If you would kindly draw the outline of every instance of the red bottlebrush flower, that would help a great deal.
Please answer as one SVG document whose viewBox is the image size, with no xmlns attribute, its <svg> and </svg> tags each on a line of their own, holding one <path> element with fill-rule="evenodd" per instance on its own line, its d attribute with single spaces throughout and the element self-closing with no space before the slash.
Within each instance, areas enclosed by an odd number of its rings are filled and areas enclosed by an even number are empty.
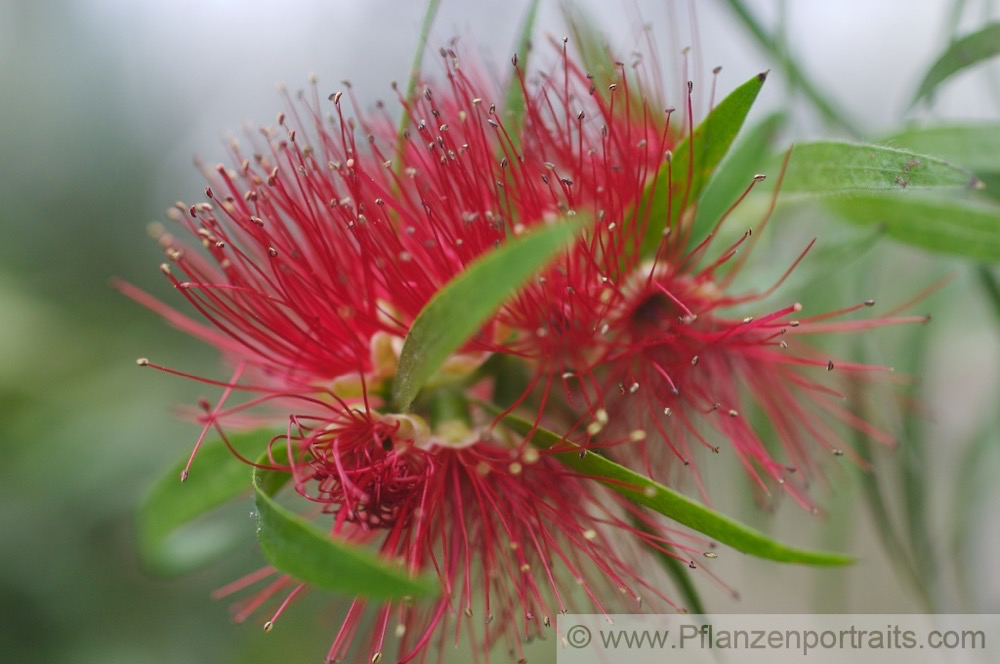
<svg viewBox="0 0 1000 664">
<path fill-rule="evenodd" d="M 799 316 L 803 307 L 798 302 L 754 316 L 734 316 L 726 311 L 756 305 L 772 292 L 729 295 L 730 284 L 742 265 L 740 261 L 721 277 L 718 270 L 735 260 L 736 248 L 750 240 L 750 231 L 707 266 L 692 269 L 692 256 L 660 260 L 639 269 L 630 283 L 618 293 L 620 304 L 607 319 L 605 353 L 579 373 L 596 375 L 593 401 L 609 411 L 599 410 L 592 431 L 602 430 L 601 421 L 620 417 L 638 445 L 620 452 L 652 476 L 663 478 L 671 459 L 693 467 L 700 447 L 718 453 L 720 441 L 728 443 L 750 475 L 767 492 L 769 480 L 784 487 L 802 504 L 813 509 L 804 491 L 807 480 L 822 473 L 812 448 L 817 447 L 838 456 L 850 449 L 839 427 L 849 427 L 872 439 L 892 445 L 891 437 L 846 408 L 840 384 L 823 379 L 834 370 L 846 374 L 848 381 L 860 380 L 872 372 L 892 371 L 886 367 L 854 363 L 820 353 L 803 340 L 808 336 L 822 333 L 859 331 L 889 324 L 923 322 L 922 316 L 835 322 L 829 320 L 875 304 L 871 300 L 842 310 L 808 317 Z M 757 431 L 745 415 L 759 408 L 772 430 Z M 780 453 L 763 441 L 771 434 L 782 447 Z"/>
<path fill-rule="evenodd" d="M 359 411 L 338 411 L 311 426 L 298 417 L 295 435 L 274 439 L 273 462 L 293 473 L 296 488 L 332 516 L 334 537 L 374 546 L 388 558 L 400 560 L 410 570 L 432 570 L 441 582 L 441 598 L 427 602 L 405 600 L 377 604 L 373 623 L 363 617 L 371 602 L 360 597 L 352 603 L 328 654 L 328 661 L 345 661 L 360 630 L 371 632 L 367 661 L 379 661 L 385 652 L 397 652 L 395 661 L 425 660 L 431 645 L 441 648 L 465 633 L 476 652 L 485 653 L 502 641 L 514 657 L 523 658 L 523 642 L 546 635 L 557 612 L 607 610 L 611 605 L 636 610 L 644 606 L 678 608 L 660 589 L 657 576 L 650 573 L 652 551 L 679 557 L 701 554 L 707 542 L 668 530 L 616 493 L 568 470 L 548 452 L 525 446 L 504 429 L 471 428 L 459 421 L 440 422 L 433 432 L 419 416 L 385 416 Z M 237 607 L 237 620 L 242 620 L 280 592 L 286 596 L 265 626 L 267 630 L 306 585 L 282 575 Z M 263 570 L 219 591 L 226 596 L 265 579 L 272 570 Z"/>
<path fill-rule="evenodd" d="M 199 325 L 128 287 L 126 292 L 170 317 L 175 323 L 289 386 L 322 387 L 344 376 L 383 378 L 411 322 L 431 297 L 471 262 L 511 236 L 582 210 L 598 218 L 591 238 L 577 246 L 548 275 L 500 313 L 469 346 L 469 350 L 523 353 L 549 366 L 557 353 L 551 344 L 538 343 L 555 316 L 568 325 L 576 316 L 589 321 L 597 311 L 577 312 L 564 290 L 580 280 L 608 280 L 604 265 L 625 249 L 614 234 L 670 144 L 669 123 L 647 106 L 631 109 L 627 85 L 606 97 L 594 91 L 585 75 L 563 54 L 562 84 L 547 78 L 536 89 L 526 88 L 528 99 L 519 149 L 492 99 L 501 95 L 472 81 L 458 67 L 448 66 L 449 89 L 439 96 L 427 85 L 416 100 L 399 99 L 410 126 L 400 143 L 388 116 L 369 119 L 344 118 L 341 91 L 330 95 L 335 115 L 326 117 L 314 87 L 312 98 L 279 115 L 279 129 L 261 129 L 265 141 L 253 140 L 251 156 L 232 144 L 235 171 L 220 165 L 208 174 L 207 203 L 180 205 L 169 214 L 211 254 L 207 259 L 158 227 L 156 232 L 172 264 L 162 267 L 175 286 L 212 326 Z M 584 352 L 563 335 L 560 354 Z M 617 268 L 610 277 L 624 278 Z"/>
<path fill-rule="evenodd" d="M 192 247 L 160 227 L 154 229 L 169 259 L 162 271 L 207 323 L 198 322 L 130 286 L 119 287 L 188 332 L 219 347 L 238 367 L 220 404 L 203 418 L 206 431 L 259 406 L 263 416 L 286 418 L 289 434 L 272 439 L 272 467 L 292 473 L 296 490 L 328 516 L 331 536 L 371 546 L 415 572 L 431 572 L 441 580 L 442 598 L 430 603 L 385 602 L 377 608 L 369 656 L 375 662 L 384 650 L 398 648 L 401 661 L 427 657 L 427 646 L 464 631 L 481 648 L 502 640 L 516 653 L 522 641 L 543 633 L 556 611 L 639 607 L 644 599 L 674 607 L 649 571 L 657 552 L 684 560 L 709 545 L 702 539 L 672 532 L 610 489 L 565 469 L 555 458 L 488 419 L 436 421 L 426 413 L 395 415 L 388 388 L 406 331 L 430 298 L 477 257 L 530 228 L 582 210 L 608 210 L 616 219 L 636 200 L 669 138 L 647 109 L 616 125 L 616 97 L 589 96 L 586 77 L 565 57 L 565 88 L 546 80 L 528 91 L 520 149 L 511 138 L 516 129 L 489 100 L 499 96 L 468 79 L 447 55 L 447 90 L 425 87 L 416 99 L 399 98 L 410 127 L 399 145 L 388 118 L 345 117 L 341 92 L 329 96 L 330 118 L 315 88 L 252 144 L 248 154 L 233 144 L 234 170 L 221 165 L 208 173 L 207 202 L 177 206 L 169 216 L 203 247 Z M 538 363 L 540 376 L 553 364 L 532 340 L 545 337 L 537 312 L 559 311 L 565 301 L 547 286 L 578 278 L 566 270 L 593 272 L 592 246 L 572 251 L 498 315 L 441 369 L 442 381 L 465 379 L 492 354 L 504 353 Z M 267 627 L 307 586 L 281 574 L 239 607 L 236 618 L 243 619 L 280 594 L 284 597 Z M 368 601 L 356 600 L 330 650 L 330 659 L 346 656 Z M 276 572 L 269 568 L 229 586 L 219 594 L 235 592 Z M 226 408 L 224 403 L 233 389 L 254 394 L 248 403 Z M 598 233 L 611 239 L 613 218 L 601 212 Z M 563 116 L 578 101 L 587 109 Z"/>
<path fill-rule="evenodd" d="M 502 638 L 516 652 L 522 639 L 542 633 L 553 613 L 572 607 L 579 583 L 587 606 L 604 611 L 608 596 L 669 601 L 647 575 L 649 554 L 704 550 L 701 542 L 683 545 L 637 507 L 487 420 L 397 414 L 389 390 L 404 337 L 427 301 L 474 260 L 527 229 L 580 214 L 590 220 L 584 235 L 502 308 L 441 370 L 439 386 L 426 389 L 425 405 L 447 384 L 472 383 L 486 359 L 503 353 L 533 368 L 517 403 L 533 401 L 539 413 L 595 444 L 617 444 L 610 454 L 640 461 L 655 476 L 666 450 L 687 462 L 712 431 L 728 440 L 749 468 L 783 481 L 789 464 L 810 467 L 802 439 L 811 437 L 832 448 L 837 438 L 813 409 L 874 434 L 862 421 L 826 399 L 834 393 L 801 370 L 829 367 L 806 350 L 780 349 L 782 337 L 833 325 L 815 316 L 796 329 L 786 320 L 798 307 L 790 305 L 748 321 L 730 320 L 724 310 L 756 299 L 726 294 L 736 272 L 735 245 L 703 268 L 694 265 L 709 250 L 710 240 L 687 254 L 688 225 L 669 226 L 654 261 L 641 258 L 640 246 L 653 217 L 642 203 L 652 187 L 672 187 L 660 170 L 679 133 L 671 124 L 672 111 L 653 106 L 622 68 L 620 81 L 601 91 L 564 52 L 560 69 L 525 87 L 525 113 L 518 123 L 493 105 L 498 93 L 473 81 L 445 53 L 447 87 L 424 87 L 416 99 L 398 98 L 410 127 L 399 140 L 388 115 L 346 117 L 340 91 L 323 103 L 315 87 L 251 143 L 249 153 L 233 144 L 234 170 L 221 165 L 209 173 L 208 201 L 175 209 L 171 215 L 205 250 L 193 249 L 160 228 L 157 233 L 171 263 L 163 271 L 207 324 L 197 322 L 127 285 L 122 290 L 221 350 L 241 368 L 227 386 L 255 394 L 248 404 L 209 412 L 205 430 L 255 405 L 287 420 L 288 434 L 272 440 L 272 465 L 292 474 L 297 491 L 320 507 L 332 536 L 370 545 L 416 572 L 433 572 L 441 580 L 442 598 L 429 604 L 383 603 L 376 611 L 370 657 L 375 662 L 395 632 L 402 662 L 427 656 L 427 646 L 467 630 L 474 642 L 487 648 Z M 789 459 L 777 462 L 740 415 L 749 399 L 769 414 Z M 275 618 L 306 586 L 281 575 L 240 608 L 240 619 L 287 590 Z M 345 656 L 367 602 L 353 604 L 329 655 Z M 547 405 L 561 394 L 567 417 L 548 416 Z M 266 570 L 225 590 L 237 591 L 274 571 Z"/>
</svg>

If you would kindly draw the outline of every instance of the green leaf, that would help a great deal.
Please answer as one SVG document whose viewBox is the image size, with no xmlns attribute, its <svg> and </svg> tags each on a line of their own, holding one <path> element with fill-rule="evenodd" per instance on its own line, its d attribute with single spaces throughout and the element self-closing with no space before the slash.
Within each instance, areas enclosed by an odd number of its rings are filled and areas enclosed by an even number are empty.
<svg viewBox="0 0 1000 664">
<path fill-rule="evenodd" d="M 556 448 L 564 451 L 555 452 L 555 456 L 567 466 L 607 486 L 636 504 L 647 507 L 684 525 L 745 553 L 762 558 L 783 562 L 828 566 L 850 564 L 854 559 L 843 554 L 799 549 L 789 547 L 735 521 L 667 487 L 649 479 L 596 453 L 587 453 L 581 459 L 579 446 L 548 430 L 536 428 L 531 443 L 542 449 Z M 528 435 L 533 428 L 532 423 L 509 414 L 503 420 L 511 430 L 520 435 Z M 496 415 L 501 412 L 492 405 L 481 404 Z"/>
<path fill-rule="evenodd" d="M 939 536 L 935 530 L 931 516 L 932 499 L 931 482 L 937 473 L 930 461 L 928 439 L 925 428 L 917 417 L 908 417 L 903 420 L 902 443 L 893 462 L 901 479 L 899 494 L 902 502 L 911 556 L 931 610 L 935 607 L 936 590 L 933 581 L 939 570 L 938 553 L 935 543 Z M 926 375 L 930 358 L 931 326 L 921 325 L 909 330 L 900 362 L 897 366 L 906 375 L 917 376 Z M 920 403 L 922 396 L 921 384 L 909 386 L 907 397 L 914 403 Z M 861 398 L 868 397 L 862 389 Z M 874 400 L 869 397 L 866 402 L 870 403 Z M 925 300 L 924 305 L 930 304 Z"/>
<path fill-rule="evenodd" d="M 962 478 L 955 490 L 952 525 L 951 551 L 960 591 L 968 606 L 974 606 L 975 591 L 978 580 L 974 566 L 968 564 L 972 558 L 970 546 L 982 530 L 981 525 L 991 509 L 990 495 L 995 495 L 996 479 L 1000 467 L 1000 441 L 997 434 L 1000 430 L 1000 416 L 995 412 L 986 417 L 979 423 L 977 432 L 970 442 L 962 447 L 965 451 L 962 456 L 957 477 Z M 990 266 L 980 265 L 976 271 L 986 299 L 995 316 L 995 322 L 1000 322 L 1000 281 Z"/>
<path fill-rule="evenodd" d="M 856 429 L 852 432 L 854 447 L 869 469 L 856 471 L 871 516 L 875 524 L 877 533 L 885 552 L 893 562 L 893 571 L 910 584 L 925 611 L 933 611 L 934 606 L 931 594 L 934 575 L 928 576 L 919 562 L 918 557 L 931 552 L 915 547 L 911 538 L 908 546 L 899 532 L 892 514 L 890 502 L 884 496 L 893 492 L 898 483 L 885 481 L 891 473 L 881 472 L 877 459 L 882 458 L 880 446 Z M 869 419 L 876 401 L 861 382 L 848 384 L 847 399 L 862 418 Z M 927 339 L 927 326 L 917 329 L 917 335 L 911 334 L 907 342 L 915 342 L 918 347 L 914 349 L 912 343 L 905 344 L 912 369 L 924 354 L 924 345 Z M 910 502 L 912 495 L 909 488 L 904 487 L 901 496 L 909 528 L 907 534 L 912 538 L 915 514 L 913 510 L 923 511 L 920 507 Z M 894 453 L 889 467 L 881 470 L 896 471 L 910 487 L 916 486 L 912 478 L 906 479 L 908 471 Z M 853 340 L 854 354 L 862 363 L 870 353 L 864 339 L 860 336 Z M 908 433 L 904 437 L 904 448 L 912 444 L 921 447 L 924 441 L 909 438 L 914 434 L 912 422 L 907 422 Z M 848 278 L 860 281 L 857 277 L 871 271 L 858 270 Z M 909 398 L 917 398 L 914 393 Z"/>
<path fill-rule="evenodd" d="M 526 103 L 524 91 L 516 71 L 514 71 L 508 84 L 505 99 L 505 111 L 507 115 L 506 125 L 515 153 L 519 148 L 521 130 Z M 531 47 L 531 40 L 540 0 L 532 0 L 523 20 L 515 52 L 522 72 L 526 71 L 528 58 Z"/>
<path fill-rule="evenodd" d="M 795 145 L 782 185 L 784 193 L 835 194 L 862 192 L 896 191 L 932 188 L 974 188 L 982 186 L 972 173 L 940 159 L 904 150 L 879 146 L 826 141 Z"/>
<path fill-rule="evenodd" d="M 889 236 L 901 242 L 935 252 L 992 262 L 1000 261 L 1000 207 L 969 203 L 956 200 L 920 197 L 907 195 L 869 195 L 828 200 L 829 206 L 846 220 L 856 224 L 876 224 Z"/>
<path fill-rule="evenodd" d="M 1000 469 L 1000 447 L 997 432 L 1000 428 L 1000 418 L 993 414 L 978 425 L 978 430 L 973 439 L 961 448 L 965 450 L 961 457 L 957 477 L 961 478 L 954 491 L 953 507 L 950 511 L 952 532 L 950 545 L 951 557 L 958 580 L 958 587 L 969 606 L 975 606 L 977 584 L 980 583 L 975 564 L 968 564 L 976 558 L 969 546 L 981 539 L 984 521 L 989 518 L 992 505 L 991 496 L 996 495 L 996 477 Z"/>
<path fill-rule="evenodd" d="M 983 184 L 983 189 L 982 193 L 995 201 L 1000 201 L 1000 170 L 993 172 L 982 171 L 977 174 Z"/>
<path fill-rule="evenodd" d="M 684 137 L 673 151 L 671 162 L 663 164 L 652 182 L 647 186 L 642 198 L 638 219 L 648 218 L 647 229 L 641 247 L 641 254 L 646 257 L 655 254 L 667 224 L 674 228 L 687 205 L 697 200 L 713 172 L 726 155 L 767 77 L 767 72 L 755 76 L 728 95 L 693 131 L 693 135 Z M 635 223 L 632 219 L 633 215 L 626 215 L 626 223 Z"/>
<path fill-rule="evenodd" d="M 978 31 L 953 42 L 934 63 L 919 86 L 911 106 L 915 105 L 923 99 L 931 100 L 938 86 L 955 74 L 975 64 L 1000 54 L 1000 23 L 991 23 Z"/>
<path fill-rule="evenodd" d="M 918 596 L 921 603 L 929 611 L 932 604 L 927 593 L 924 580 L 917 571 L 910 552 L 904 545 L 890 514 L 888 503 L 883 496 L 882 484 L 877 473 L 860 471 L 858 477 L 870 515 L 874 522 L 875 530 L 886 553 L 893 562 L 891 566 L 896 573 L 909 583 Z M 873 461 L 871 442 L 856 435 L 856 449 L 867 464 L 871 465 Z"/>
<path fill-rule="evenodd" d="M 206 442 L 201 446 L 186 481 L 180 482 L 180 475 L 187 463 L 187 456 L 176 464 L 156 482 L 139 509 L 138 528 L 140 549 L 144 559 L 153 570 L 166 574 L 181 573 L 206 562 L 226 549 L 231 542 L 222 537 L 207 538 L 185 537 L 180 529 L 187 524 L 230 501 L 249 492 L 250 467 L 234 455 L 221 439 Z M 275 433 L 267 428 L 230 436 L 232 447 L 245 456 L 256 458 Z"/>
<path fill-rule="evenodd" d="M 572 37 L 571 42 L 578 54 L 583 71 L 590 77 L 594 94 L 606 99 L 610 98 L 610 85 L 614 83 L 627 89 L 628 103 L 619 105 L 620 111 L 630 107 L 633 121 L 642 122 L 644 112 L 648 109 L 650 100 L 645 97 L 641 81 L 627 68 L 622 67 L 621 60 L 611 48 L 606 35 L 599 27 L 599 23 L 577 3 L 563 2 L 561 6 L 563 17 Z"/>
<path fill-rule="evenodd" d="M 409 330 L 402 349 L 396 378 L 393 383 L 393 402 L 400 411 L 407 410 L 420 389 L 449 356 L 473 336 L 496 310 L 500 308 L 533 275 L 550 261 L 556 253 L 563 249 L 580 226 L 579 222 L 564 221 L 555 225 L 542 227 L 503 243 L 496 249 L 480 257 L 435 294 L 419 314 Z"/>
<path fill-rule="evenodd" d="M 785 115 L 779 112 L 769 116 L 750 130 L 735 144 L 708 183 L 700 197 L 689 242 L 693 247 L 705 238 L 722 216 L 747 188 L 754 176 L 761 171 L 761 156 L 772 153 L 771 148 L 778 133 L 786 121 Z"/>
<path fill-rule="evenodd" d="M 977 172 L 1000 172 L 1000 123 L 978 123 L 974 124 L 936 126 L 904 130 L 885 138 L 882 143 L 920 153 L 936 156 Z"/>
<path fill-rule="evenodd" d="M 429 0 L 422 23 L 417 45 L 411 65 L 410 73 L 406 91 L 406 100 L 413 99 L 420 76 L 420 72 L 429 37 L 429 33 L 442 0 Z M 402 155 L 405 143 L 404 134 L 409 126 L 410 118 L 408 113 L 403 112 L 398 130 L 398 134 L 396 150 L 396 165 L 397 173 L 402 167 Z"/>
<path fill-rule="evenodd" d="M 1000 280 L 989 266 L 981 265 L 977 270 L 977 274 L 987 300 L 989 301 L 997 322 L 1000 322 Z"/>
<path fill-rule="evenodd" d="M 436 595 L 440 591 L 436 579 L 428 577 L 413 577 L 400 568 L 380 558 L 373 552 L 347 542 L 338 540 L 276 503 L 271 496 L 290 478 L 288 473 L 258 469 L 252 474 L 259 518 L 257 535 L 263 555 L 276 569 L 312 586 L 330 591 L 382 599 Z"/>
<path fill-rule="evenodd" d="M 615 64 L 615 59 L 602 32 L 597 28 L 594 20 L 577 4 L 567 2 L 561 5 L 563 16 L 572 36 L 574 44 L 586 73 L 594 77 L 594 85 L 601 90 L 606 89 L 607 85 L 618 79 L 618 70 Z"/>
<path fill-rule="evenodd" d="M 415 93 L 426 47 L 429 37 L 429 33 L 434 21 L 441 2 L 441 0 L 429 0 L 425 14 L 422 23 L 416 50 L 411 65 L 411 69 L 407 89 L 407 99 L 412 98 Z M 403 121 L 405 130 L 405 124 L 407 121 L 407 117 L 404 113 Z"/>
</svg>

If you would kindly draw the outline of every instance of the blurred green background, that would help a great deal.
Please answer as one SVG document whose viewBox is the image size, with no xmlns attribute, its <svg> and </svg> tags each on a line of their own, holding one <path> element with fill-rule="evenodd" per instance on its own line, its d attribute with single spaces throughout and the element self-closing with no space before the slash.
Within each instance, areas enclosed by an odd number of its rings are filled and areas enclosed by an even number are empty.
<svg viewBox="0 0 1000 664">
<path fill-rule="evenodd" d="M 265 637 L 256 618 L 241 626 L 230 625 L 226 601 L 212 601 L 210 592 L 256 566 L 249 498 L 230 518 L 245 518 L 246 541 L 226 560 L 178 580 L 146 575 L 136 556 L 134 510 L 149 484 L 192 445 L 199 429 L 176 418 L 175 406 L 215 395 L 194 383 L 135 368 L 138 355 L 188 371 L 222 375 L 217 357 L 108 287 L 115 275 L 174 302 L 157 269 L 162 257 L 144 227 L 177 199 L 195 200 L 202 188 L 190 158 L 219 161 L 226 128 L 269 122 L 283 106 L 273 84 L 283 80 L 296 90 L 313 70 L 331 84 L 350 76 L 365 104 L 389 93 L 389 80 L 405 80 L 422 12 L 421 3 L 349 2 L 238 3 L 0 0 L 0 446 L 0 660 L 15 662 L 319 662 L 339 624 L 338 604 L 316 594 L 294 609 Z M 853 569 L 820 572 L 724 555 L 713 569 L 740 592 L 741 601 L 704 582 L 707 606 L 720 611 L 1000 611 L 1000 506 L 997 414 L 1000 312 L 984 293 L 976 266 L 878 242 L 862 251 L 834 252 L 865 235 L 813 209 L 788 208 L 775 220 L 769 248 L 782 260 L 817 233 L 831 257 L 797 275 L 786 291 L 834 305 L 867 297 L 899 302 L 942 275 L 955 275 L 947 290 L 917 307 L 935 316 L 921 348 L 920 419 L 906 429 L 919 454 L 878 452 L 885 508 L 903 549 L 887 552 L 862 474 L 846 468 L 830 477 L 835 489 L 816 487 L 831 516 L 817 519 L 783 503 L 772 521 L 746 502 L 746 489 L 721 470 L 710 480 L 723 491 L 717 506 L 797 544 L 842 548 L 863 556 Z M 789 52 L 872 138 L 901 126 L 906 101 L 955 25 L 969 30 L 996 13 L 992 2 L 884 2 L 866 3 L 747 3 L 768 26 L 783 30 Z M 693 42 L 696 67 L 726 66 L 722 90 L 765 68 L 779 68 L 721 2 L 699 3 L 697 40 L 686 11 L 642 6 L 642 17 L 661 29 L 658 47 L 667 54 Z M 473 8 L 445 0 L 430 46 L 457 35 L 488 61 L 505 62 L 526 3 L 485 2 Z M 995 64 L 950 82 L 917 120 L 999 120 Z M 779 69 L 754 116 L 759 120 L 767 109 L 790 108 L 792 116 L 786 138 L 830 134 L 800 95 L 792 98 Z M 909 329 L 873 337 L 866 348 L 880 361 L 901 364 L 921 333 Z M 627 45 L 632 10 L 600 15 L 597 2 L 587 3 L 610 32 L 612 44 Z M 543 2 L 538 34 L 563 35 L 556 3 Z M 917 493 L 923 508 L 913 516 L 904 497 Z M 534 661 L 551 660 L 551 648 L 535 646 Z"/>
</svg>

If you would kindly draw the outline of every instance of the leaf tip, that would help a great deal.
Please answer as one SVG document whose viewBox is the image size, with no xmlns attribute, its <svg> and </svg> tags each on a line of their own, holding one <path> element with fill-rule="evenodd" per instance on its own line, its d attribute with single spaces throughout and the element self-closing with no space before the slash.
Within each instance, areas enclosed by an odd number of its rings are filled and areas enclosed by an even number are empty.
<svg viewBox="0 0 1000 664">
<path fill-rule="evenodd" d="M 770 70 L 771 69 L 769 69 L 762 72 L 757 75 L 757 79 L 762 83 L 765 82 L 769 74 Z"/>
<path fill-rule="evenodd" d="M 975 176 L 972 176 L 968 184 L 968 188 L 974 190 L 982 190 L 986 189 L 986 185 L 984 181 Z"/>
</svg>

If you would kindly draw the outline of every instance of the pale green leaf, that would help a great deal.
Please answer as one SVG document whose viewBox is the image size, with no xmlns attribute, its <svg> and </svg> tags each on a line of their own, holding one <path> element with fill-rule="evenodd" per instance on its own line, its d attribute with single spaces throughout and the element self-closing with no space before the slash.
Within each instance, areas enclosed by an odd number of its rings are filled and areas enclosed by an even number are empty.
<svg viewBox="0 0 1000 664">
<path fill-rule="evenodd" d="M 413 99 L 420 77 L 420 73 L 431 28 L 442 0 L 429 0 L 427 6 L 421 26 L 416 49 L 411 64 L 411 68 L 406 90 L 406 100 Z M 401 116 L 399 125 L 396 152 L 396 166 L 397 172 L 402 166 L 402 155 L 405 142 L 404 136 L 409 126 L 410 120 L 409 114 L 404 111 Z"/>
<path fill-rule="evenodd" d="M 508 84 L 505 99 L 506 129 L 516 152 L 519 148 L 521 131 L 526 103 L 525 94 L 515 69 Z M 533 32 L 539 4 L 539 0 L 532 0 L 524 17 L 519 36 L 515 53 L 522 73 L 527 70 L 528 57 L 531 49 L 531 37 Z"/>
<path fill-rule="evenodd" d="M 884 144 L 918 153 L 932 155 L 977 172 L 1000 172 L 1000 123 L 978 123 L 973 124 L 933 126 L 921 128 L 908 129 L 894 134 L 884 139 Z"/>
<path fill-rule="evenodd" d="M 641 246 L 642 256 L 653 256 L 661 242 L 666 226 L 675 227 L 681 214 L 688 205 L 697 201 L 712 174 L 725 156 L 741 128 L 749 111 L 766 79 L 766 71 L 750 79 L 727 96 L 693 131 L 692 135 L 684 137 L 673 151 L 671 160 L 660 167 L 653 181 L 648 184 L 644 192 L 637 219 L 648 219 L 645 236 Z M 625 224 L 635 223 L 630 215 L 626 215 Z"/>
<path fill-rule="evenodd" d="M 877 225 L 885 234 L 899 241 L 931 251 L 991 262 L 1000 261 L 1000 207 L 977 204 L 944 198 L 931 198 L 908 195 L 868 195 L 832 199 L 827 203 L 846 220 L 856 224 Z"/>
<path fill-rule="evenodd" d="M 535 229 L 518 238 L 510 240 L 476 260 L 435 294 L 415 319 L 404 342 L 393 387 L 394 405 L 401 411 L 407 410 L 419 391 L 449 356 L 467 342 L 506 301 L 514 296 L 519 288 L 565 247 L 579 227 L 579 223 L 565 221 L 560 223 Z"/>
<path fill-rule="evenodd" d="M 753 178 L 765 168 L 763 155 L 770 155 L 776 137 L 786 119 L 783 113 L 774 113 L 752 128 L 735 144 L 708 183 L 700 197 L 689 242 L 693 246 L 703 240 L 728 209 L 749 186 Z"/>
<path fill-rule="evenodd" d="M 531 440 L 532 444 L 543 449 L 561 449 L 554 454 L 562 463 L 584 475 L 604 484 L 636 504 L 647 507 L 688 527 L 747 554 L 781 562 L 828 566 L 848 564 L 854 561 L 851 557 L 842 554 L 793 548 L 772 539 L 760 532 L 743 525 L 663 485 L 653 481 L 597 453 L 588 453 L 581 457 L 581 447 L 548 430 L 537 428 Z M 504 424 L 519 435 L 526 435 L 532 430 L 532 423 L 509 414 L 504 419 Z M 483 404 L 494 413 L 500 412 L 494 407 Z"/>
<path fill-rule="evenodd" d="M 579 55 L 585 72 L 593 77 L 595 86 L 603 89 L 610 83 L 618 80 L 618 70 L 615 64 L 615 58 L 602 32 L 597 28 L 596 21 L 578 5 L 564 2 L 561 6 L 564 19 L 571 33 L 573 43 Z"/>
<path fill-rule="evenodd" d="M 414 577 L 401 568 L 380 557 L 374 552 L 328 534 L 276 503 L 271 496 L 288 480 L 288 473 L 258 469 L 253 474 L 257 509 L 259 514 L 258 539 L 264 557 L 278 570 L 313 587 L 335 592 L 381 599 L 437 595 L 439 587 L 435 579 L 428 577 Z"/>
<path fill-rule="evenodd" d="M 782 191 L 824 195 L 865 192 L 882 192 L 937 188 L 961 189 L 980 186 L 979 181 L 968 171 L 937 158 L 904 150 L 880 146 L 828 141 L 797 144 L 793 150 L 782 185 Z"/>
<path fill-rule="evenodd" d="M 951 43 L 941 56 L 935 61 L 920 84 L 911 106 L 916 104 L 922 99 L 931 100 L 938 86 L 956 74 L 971 66 L 1000 54 L 1000 23 L 991 23 L 983 28 Z"/>
<path fill-rule="evenodd" d="M 205 562 L 224 550 L 231 543 L 220 536 L 208 539 L 191 534 L 185 539 L 184 526 L 241 495 L 249 495 L 251 468 L 233 454 L 221 439 L 206 441 L 201 447 L 192 465 L 187 480 L 182 482 L 179 477 L 187 462 L 187 455 L 158 480 L 141 505 L 138 516 L 138 529 L 140 549 L 146 562 L 153 569 L 162 573 L 179 573 Z M 234 449 L 247 458 L 256 458 L 268 444 L 274 432 L 266 428 L 230 436 L 229 440 Z"/>
</svg>

